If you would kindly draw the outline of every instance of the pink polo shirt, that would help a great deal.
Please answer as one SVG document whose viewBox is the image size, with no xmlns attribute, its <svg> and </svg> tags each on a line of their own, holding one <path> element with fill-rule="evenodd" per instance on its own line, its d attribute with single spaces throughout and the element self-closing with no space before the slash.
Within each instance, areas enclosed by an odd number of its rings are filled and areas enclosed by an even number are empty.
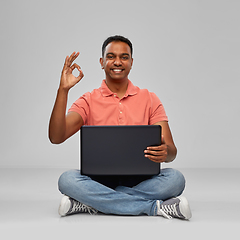
<svg viewBox="0 0 240 240">
<path fill-rule="evenodd" d="M 160 100 L 154 93 L 150 92 L 146 89 L 141 89 L 138 87 L 133 85 L 131 81 L 129 80 L 127 91 L 122 99 L 119 99 L 116 93 L 113 93 L 107 86 L 105 80 L 103 80 L 100 88 L 94 89 L 91 93 L 89 92 L 86 93 L 77 100 L 76 100 L 68 111 L 69 112 L 73 111 L 79 113 L 83 120 L 85 125 L 151 125 L 157 122 L 162 121 L 168 121 L 164 108 Z"/>
</svg>

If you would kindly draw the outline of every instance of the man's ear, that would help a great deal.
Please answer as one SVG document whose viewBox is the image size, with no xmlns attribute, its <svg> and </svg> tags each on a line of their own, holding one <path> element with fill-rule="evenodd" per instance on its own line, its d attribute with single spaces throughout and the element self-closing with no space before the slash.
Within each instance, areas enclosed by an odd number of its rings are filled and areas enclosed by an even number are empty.
<svg viewBox="0 0 240 240">
<path fill-rule="evenodd" d="M 103 65 L 103 58 L 100 58 L 99 62 L 100 62 L 102 70 L 104 68 Z"/>
</svg>

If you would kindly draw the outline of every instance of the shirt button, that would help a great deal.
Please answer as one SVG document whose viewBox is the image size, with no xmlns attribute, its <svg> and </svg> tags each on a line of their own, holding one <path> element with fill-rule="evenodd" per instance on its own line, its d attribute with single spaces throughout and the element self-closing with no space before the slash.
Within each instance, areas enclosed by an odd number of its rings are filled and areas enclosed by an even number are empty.
<svg viewBox="0 0 240 240">
<path fill-rule="evenodd" d="M 122 114 L 122 111 L 120 111 L 120 114 Z"/>
</svg>

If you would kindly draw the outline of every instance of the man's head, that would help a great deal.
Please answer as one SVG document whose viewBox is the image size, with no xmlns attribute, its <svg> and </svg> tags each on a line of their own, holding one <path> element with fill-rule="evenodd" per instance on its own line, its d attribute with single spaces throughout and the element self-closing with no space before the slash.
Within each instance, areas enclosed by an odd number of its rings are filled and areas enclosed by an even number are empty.
<svg viewBox="0 0 240 240">
<path fill-rule="evenodd" d="M 103 55 L 101 59 L 100 57 L 100 63 L 105 72 L 107 81 L 127 81 L 128 79 L 128 75 L 131 69 L 133 63 L 132 52 L 132 46 L 131 42 L 127 39 L 121 36 L 112 36 L 114 37 L 109 37 L 103 44 L 102 49 L 102 53 Z"/>
<path fill-rule="evenodd" d="M 127 44 L 128 44 L 128 45 L 130 48 L 131 54 L 131 58 L 133 54 L 133 49 L 132 44 L 130 40 L 124 37 L 119 35 L 114 35 L 116 36 L 111 36 L 107 38 L 104 42 L 102 46 L 102 57 L 104 57 L 105 51 L 108 44 L 112 42 L 123 42 Z"/>
<path fill-rule="evenodd" d="M 127 80 L 128 79 L 128 75 L 131 69 L 133 62 L 132 54 L 133 50 L 132 48 L 132 44 L 127 38 L 120 36 L 117 35 L 115 36 L 110 37 L 104 41 L 102 48 L 102 58 L 100 58 L 100 63 L 105 72 L 106 76 L 106 80 L 123 81 Z"/>
</svg>

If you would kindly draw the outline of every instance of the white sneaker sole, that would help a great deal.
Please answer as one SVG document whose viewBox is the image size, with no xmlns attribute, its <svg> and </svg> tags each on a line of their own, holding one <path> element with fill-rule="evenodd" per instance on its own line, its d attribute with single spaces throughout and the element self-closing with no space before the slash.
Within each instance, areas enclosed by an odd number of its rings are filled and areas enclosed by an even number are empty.
<svg viewBox="0 0 240 240">
<path fill-rule="evenodd" d="M 180 211 L 185 218 L 187 220 L 191 218 L 192 216 L 191 210 L 190 209 L 189 204 L 187 200 L 184 196 L 178 196 L 180 197 L 176 197 L 180 200 L 179 209 L 180 207 Z"/>
<path fill-rule="evenodd" d="M 62 199 L 59 207 L 58 212 L 60 216 L 66 216 L 66 215 L 70 208 L 71 204 L 71 203 L 68 196 L 65 195 Z"/>
</svg>

